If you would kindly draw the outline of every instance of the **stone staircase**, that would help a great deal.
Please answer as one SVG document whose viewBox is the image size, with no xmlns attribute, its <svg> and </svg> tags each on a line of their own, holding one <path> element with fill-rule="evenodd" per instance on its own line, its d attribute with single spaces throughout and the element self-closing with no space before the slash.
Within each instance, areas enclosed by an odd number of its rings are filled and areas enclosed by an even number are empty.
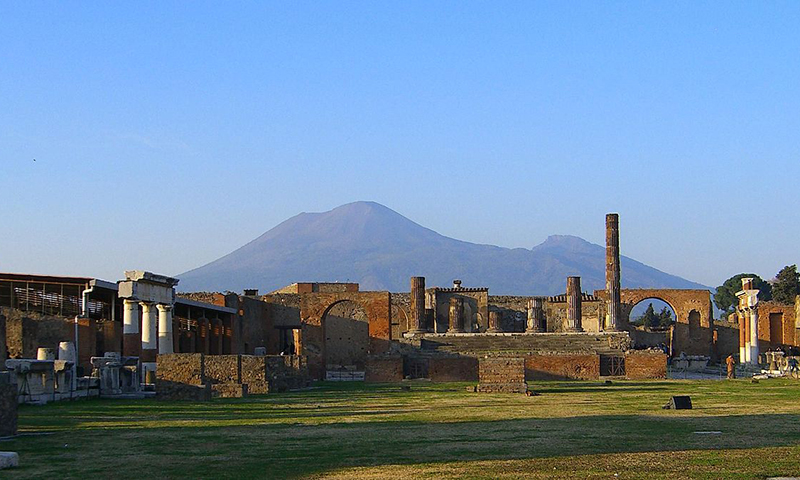
<svg viewBox="0 0 800 480">
<path fill-rule="evenodd" d="M 551 353 L 555 352 L 564 353 L 568 352 L 572 353 L 587 352 L 601 354 L 619 354 L 630 348 L 630 338 L 627 332 L 616 332 L 612 333 L 577 333 L 511 334 L 481 334 L 427 335 L 418 340 L 421 352 L 458 354 L 507 353 Z"/>
</svg>

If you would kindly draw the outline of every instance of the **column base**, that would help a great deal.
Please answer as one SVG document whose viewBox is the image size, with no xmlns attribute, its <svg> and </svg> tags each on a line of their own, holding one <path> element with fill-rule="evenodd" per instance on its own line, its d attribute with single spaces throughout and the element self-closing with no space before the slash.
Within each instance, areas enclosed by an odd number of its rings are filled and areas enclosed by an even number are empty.
<svg viewBox="0 0 800 480">
<path fill-rule="evenodd" d="M 490 328 L 486 330 L 486 333 L 503 333 L 503 331 L 497 328 Z"/>
<path fill-rule="evenodd" d="M 448 333 L 466 333 L 464 329 L 449 329 L 445 332 Z"/>
<path fill-rule="evenodd" d="M 151 384 L 155 383 L 156 363 L 154 362 L 142 362 L 142 374 L 141 379 L 142 383 Z"/>
<path fill-rule="evenodd" d="M 428 333 L 429 333 L 429 331 L 424 329 L 413 329 L 415 330 L 410 330 L 407 332 L 406 333 L 413 335 L 422 335 Z"/>
</svg>

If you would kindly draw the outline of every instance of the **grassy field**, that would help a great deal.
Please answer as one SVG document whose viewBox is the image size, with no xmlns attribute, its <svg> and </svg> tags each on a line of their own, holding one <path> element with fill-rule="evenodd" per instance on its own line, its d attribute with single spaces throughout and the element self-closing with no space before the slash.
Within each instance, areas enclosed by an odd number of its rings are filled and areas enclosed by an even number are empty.
<svg viewBox="0 0 800 480">
<path fill-rule="evenodd" d="M 0 472 L 2 478 L 258 478 L 317 477 L 364 478 L 413 477 L 528 478 L 532 477 L 617 478 L 763 478 L 769 476 L 800 476 L 800 381 L 770 380 L 755 384 L 739 381 L 686 381 L 533 383 L 538 396 L 468 393 L 464 384 L 412 383 L 410 392 L 395 385 L 357 384 L 321 384 L 314 390 L 197 404 L 180 402 L 95 400 L 20 407 L 20 437 L 0 443 L 0 449 L 20 452 L 21 468 Z M 666 411 L 659 408 L 675 394 L 691 394 L 695 409 L 684 411 Z"/>
</svg>

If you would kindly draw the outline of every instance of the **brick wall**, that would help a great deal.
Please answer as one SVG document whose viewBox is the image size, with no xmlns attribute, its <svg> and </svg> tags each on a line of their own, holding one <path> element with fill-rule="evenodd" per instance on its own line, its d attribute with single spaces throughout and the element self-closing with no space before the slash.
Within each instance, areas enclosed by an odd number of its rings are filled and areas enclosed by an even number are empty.
<svg viewBox="0 0 800 480">
<path fill-rule="evenodd" d="M 525 377 L 529 380 L 581 380 L 600 379 L 600 359 L 598 354 L 556 354 L 552 355 L 534 354 L 525 356 Z"/>
<path fill-rule="evenodd" d="M 366 363 L 366 375 L 365 380 L 368 382 L 400 382 L 403 378 L 403 361 L 401 356 L 393 356 L 389 357 L 368 357 Z"/>
<path fill-rule="evenodd" d="M 434 382 L 473 381 L 478 381 L 478 360 L 476 357 L 464 356 L 458 357 L 443 357 L 439 358 L 435 357 L 430 358 L 428 369 L 429 379 Z"/>
<path fill-rule="evenodd" d="M 6 321 L 5 316 L 0 313 L 0 371 L 6 370 L 5 364 L 5 360 L 8 358 L 6 342 Z"/>
<path fill-rule="evenodd" d="M 488 357 L 479 359 L 479 381 L 481 384 L 494 383 L 521 383 L 525 382 L 525 358 Z"/>
<path fill-rule="evenodd" d="M 626 378 L 633 380 L 648 379 L 665 379 L 667 376 L 667 355 L 659 352 L 645 351 L 630 351 L 625 353 L 625 362 Z"/>
</svg>

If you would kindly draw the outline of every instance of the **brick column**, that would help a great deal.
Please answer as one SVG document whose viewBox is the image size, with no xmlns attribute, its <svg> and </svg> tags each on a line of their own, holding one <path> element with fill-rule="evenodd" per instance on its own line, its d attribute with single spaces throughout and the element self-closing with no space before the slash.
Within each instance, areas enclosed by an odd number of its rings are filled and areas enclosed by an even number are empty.
<svg viewBox="0 0 800 480">
<path fill-rule="evenodd" d="M 576 276 L 567 277 L 567 291 L 566 295 L 567 303 L 567 323 L 565 331 L 570 332 L 579 332 L 583 331 L 582 324 L 582 296 L 580 284 L 580 277 Z"/>
<path fill-rule="evenodd" d="M 489 311 L 489 327 L 487 330 L 488 333 L 498 333 L 502 332 L 500 324 L 501 322 L 501 312 L 497 311 Z"/>
<path fill-rule="evenodd" d="M 544 332 L 544 321 L 543 299 L 539 297 L 534 297 L 528 301 L 527 308 L 527 324 L 526 333 L 539 333 Z"/>
<path fill-rule="evenodd" d="M 411 277 L 411 293 L 410 297 L 411 317 L 411 325 L 409 325 L 409 333 L 416 334 L 421 334 L 426 332 L 425 313 L 425 277 Z"/>
<path fill-rule="evenodd" d="M 451 297 L 449 305 L 449 328 L 447 333 L 464 333 L 463 322 L 463 298 L 459 297 Z"/>
<path fill-rule="evenodd" d="M 141 348 L 141 337 L 139 331 L 139 305 L 137 300 L 131 299 L 124 299 L 123 316 L 123 356 L 139 357 Z"/>
<path fill-rule="evenodd" d="M 619 215 L 615 213 L 606 214 L 606 290 L 608 295 L 607 306 L 607 316 L 605 330 L 612 331 L 618 331 L 620 327 L 621 306 L 620 291 L 621 287 L 620 266 L 619 235 Z"/>
</svg>

